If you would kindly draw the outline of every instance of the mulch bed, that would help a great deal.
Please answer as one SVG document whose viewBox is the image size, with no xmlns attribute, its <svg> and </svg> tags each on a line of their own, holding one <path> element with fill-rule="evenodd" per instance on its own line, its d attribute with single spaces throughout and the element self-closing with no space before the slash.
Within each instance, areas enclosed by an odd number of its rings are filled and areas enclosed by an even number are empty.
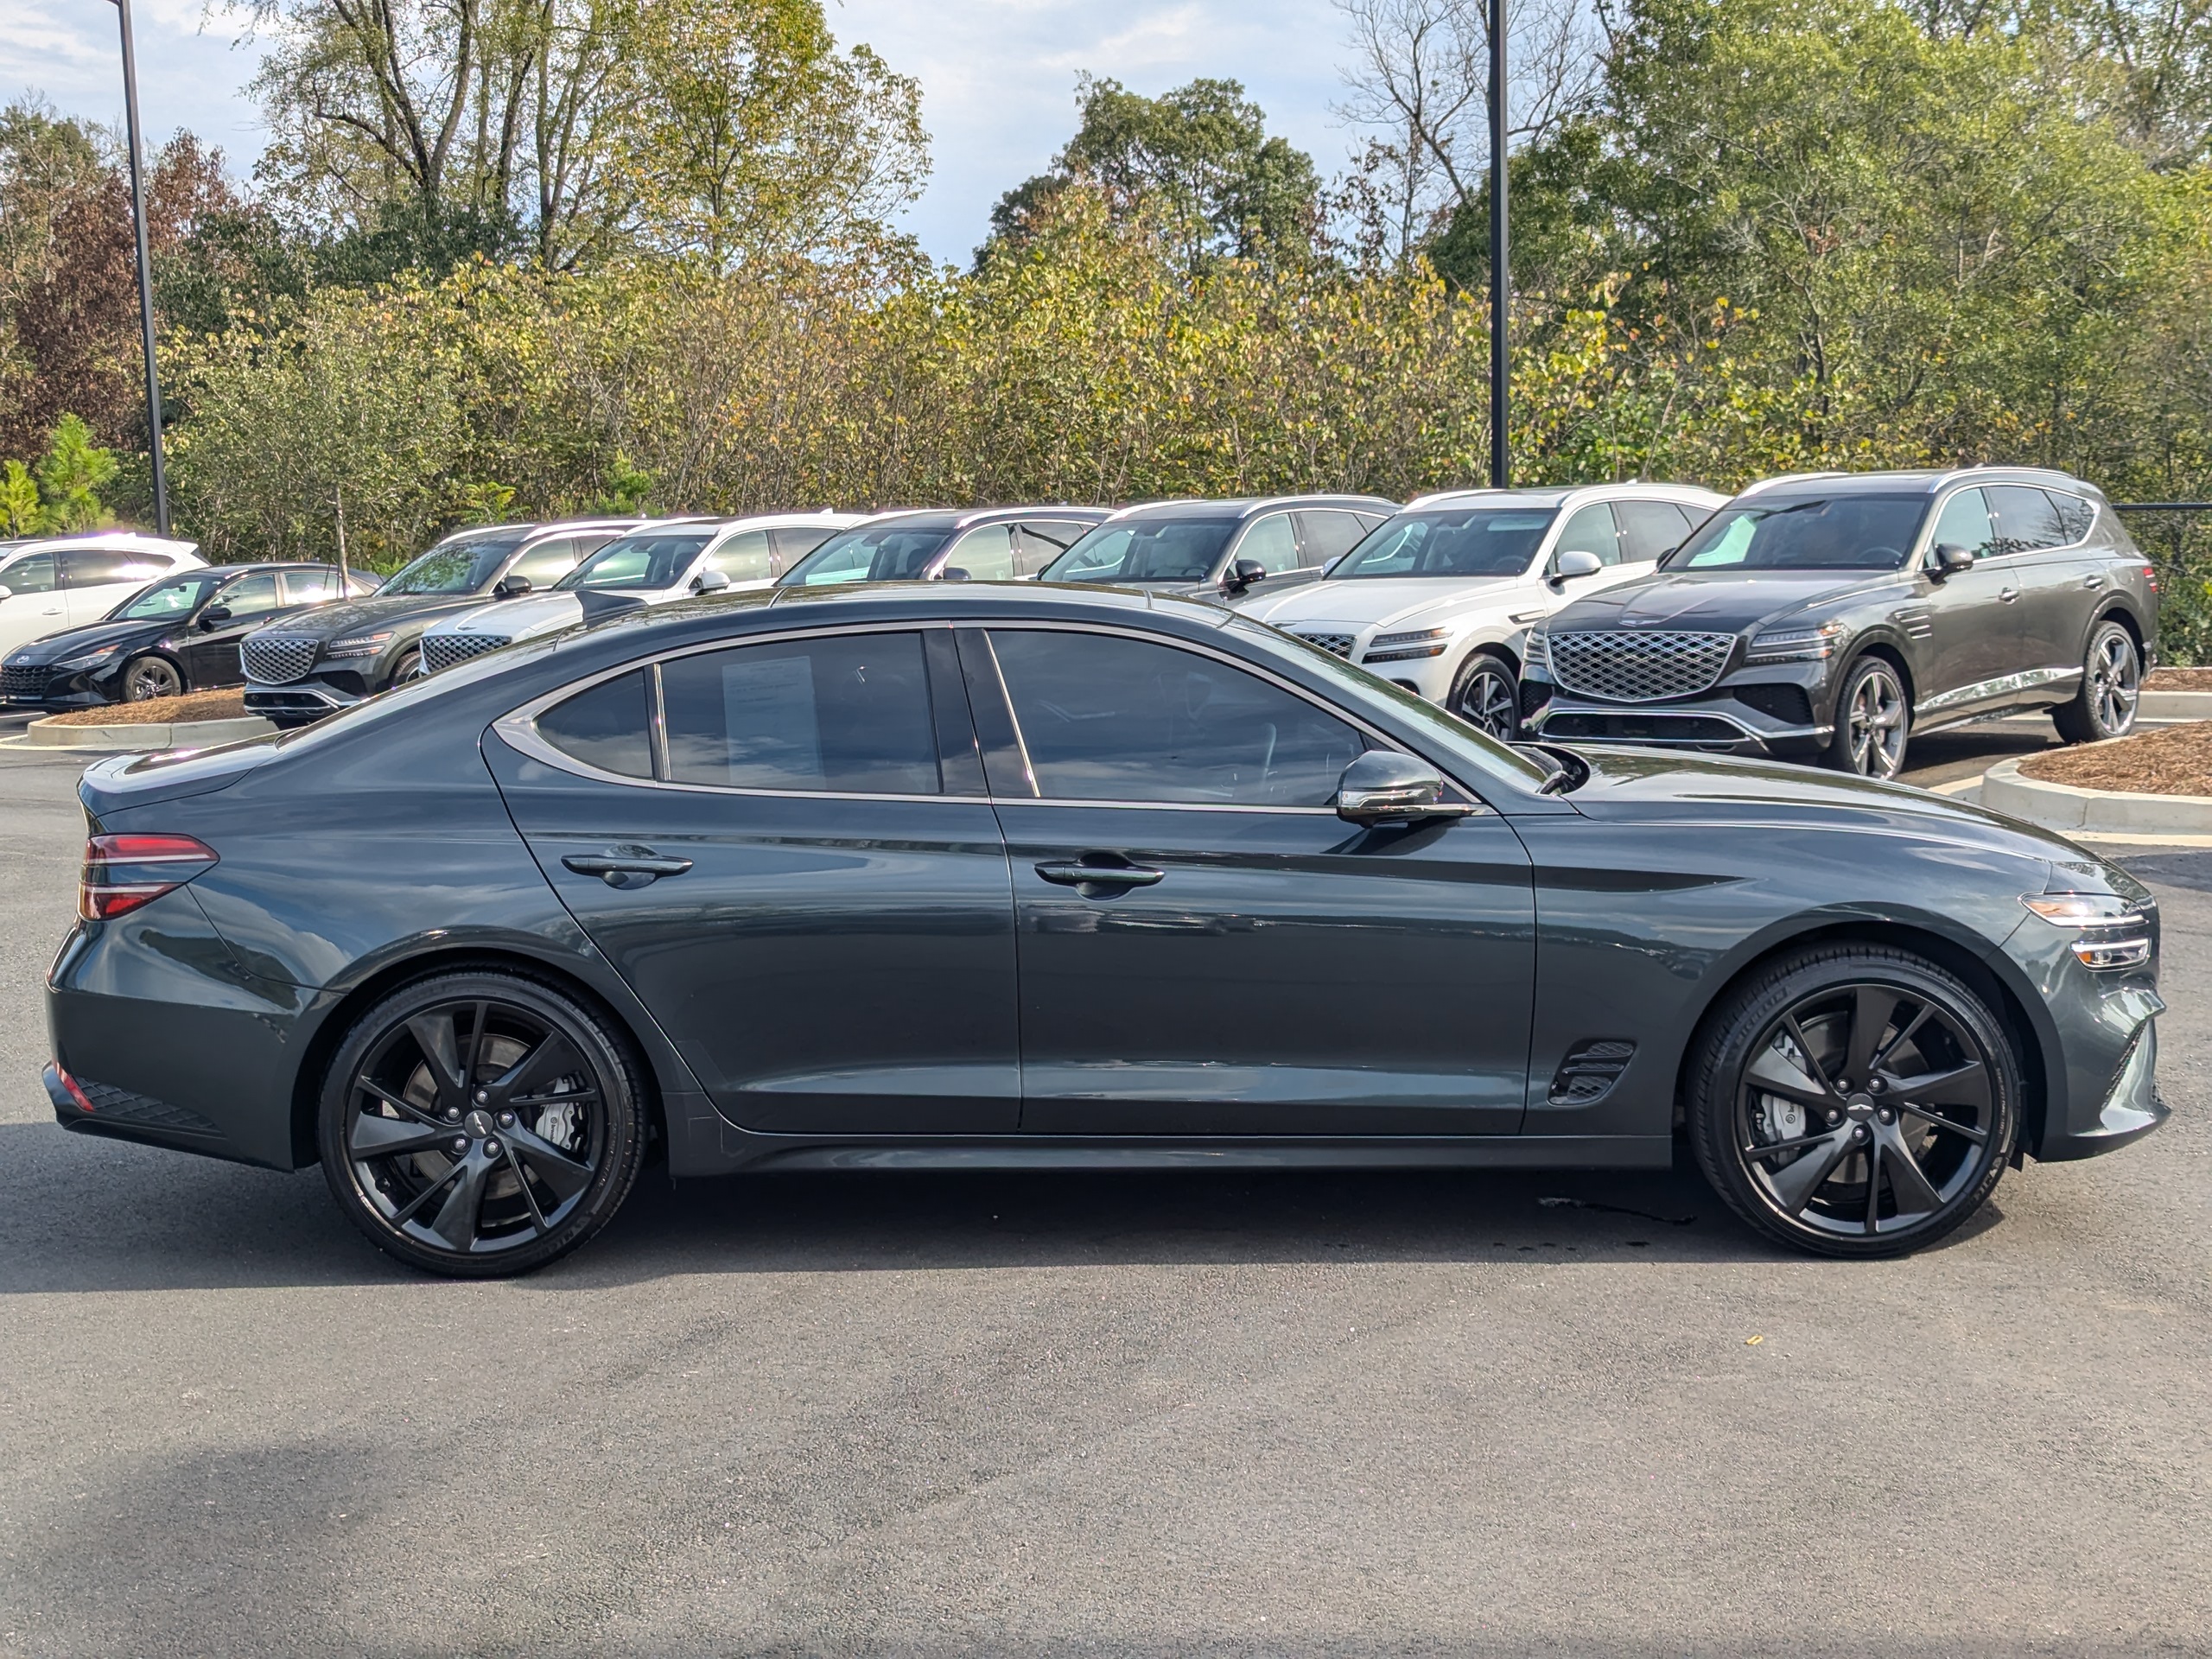
<svg viewBox="0 0 2212 1659">
<path fill-rule="evenodd" d="M 2183 667 L 2156 669 L 2145 681 L 2145 690 L 2163 691 L 2212 691 L 2212 667 Z"/>
<path fill-rule="evenodd" d="M 2212 796 L 2212 721 L 2196 721 L 2141 733 L 2118 741 L 2046 751 L 2021 762 L 2020 775 L 2034 779 L 2082 788 L 2156 794 Z"/>
<path fill-rule="evenodd" d="M 53 717 L 57 724 L 67 726 L 98 726 L 159 723 L 240 718 L 245 715 L 242 689 L 190 693 L 181 696 L 112 704 L 99 708 L 74 710 Z"/>
</svg>

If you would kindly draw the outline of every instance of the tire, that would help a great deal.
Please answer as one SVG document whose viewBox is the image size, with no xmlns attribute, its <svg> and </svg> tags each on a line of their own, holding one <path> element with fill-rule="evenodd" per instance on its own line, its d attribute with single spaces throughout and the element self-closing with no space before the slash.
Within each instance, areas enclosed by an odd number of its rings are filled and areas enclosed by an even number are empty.
<svg viewBox="0 0 2212 1659">
<path fill-rule="evenodd" d="M 1735 1213 L 1762 1235 L 1808 1254 L 1851 1258 L 1895 1256 L 1928 1246 L 1964 1224 L 1994 1192 L 2017 1140 L 2022 1088 L 2018 1059 L 2006 1027 L 1983 996 L 1947 969 L 1910 951 L 1863 944 L 1814 948 L 1783 958 L 1729 993 L 1702 1027 L 1686 1075 L 1688 1133 L 1704 1177 Z"/>
<path fill-rule="evenodd" d="M 395 688 L 423 677 L 425 671 L 420 648 L 410 648 L 397 660 L 386 689 Z"/>
<path fill-rule="evenodd" d="M 176 665 L 168 659 L 156 653 L 145 653 L 125 664 L 119 678 L 125 702 L 136 702 L 183 695 L 185 688 L 182 676 Z"/>
<path fill-rule="evenodd" d="M 457 1277 L 511 1276 L 541 1267 L 582 1244 L 613 1217 L 632 1186 L 646 1147 L 642 1070 L 620 1029 L 553 983 L 517 972 L 486 970 L 435 975 L 395 991 L 363 1013 L 346 1033 L 323 1081 L 317 1130 L 324 1174 L 340 1208 L 378 1248 L 420 1269 Z"/>
<path fill-rule="evenodd" d="M 1513 741 L 1520 736 L 1518 675 L 1503 655 L 1485 648 L 1472 651 L 1456 673 L 1446 704 L 1451 711 L 1500 741 Z"/>
<path fill-rule="evenodd" d="M 2140 698 L 2141 654 L 2126 626 L 2109 619 L 2093 628 L 2084 657 L 2082 682 L 2075 699 L 2051 710 L 2058 734 L 2068 743 L 2097 741 L 2126 735 L 2133 727 Z"/>
<path fill-rule="evenodd" d="M 1903 769 L 1910 735 L 1910 708 L 1901 671 L 1886 658 L 1870 655 L 1856 660 L 1845 674 L 1835 705 L 1834 728 L 1823 760 L 1834 769 L 1884 780 L 1894 779 Z"/>
</svg>

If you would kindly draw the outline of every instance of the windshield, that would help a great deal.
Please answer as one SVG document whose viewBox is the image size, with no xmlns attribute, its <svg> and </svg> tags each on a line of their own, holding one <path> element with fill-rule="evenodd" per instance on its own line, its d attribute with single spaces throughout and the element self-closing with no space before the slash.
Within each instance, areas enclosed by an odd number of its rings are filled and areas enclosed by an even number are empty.
<svg viewBox="0 0 2212 1659">
<path fill-rule="evenodd" d="M 1517 575 L 1526 569 L 1556 515 L 1554 510 L 1483 506 L 1402 513 L 1371 531 L 1330 574 L 1332 578 L 1478 578 Z"/>
<path fill-rule="evenodd" d="M 475 592 L 491 581 L 505 558 L 527 538 L 524 535 L 475 537 L 439 543 L 412 561 L 379 589 L 377 596 L 458 594 Z"/>
<path fill-rule="evenodd" d="M 716 532 L 711 526 L 696 529 L 634 533 L 609 543 L 553 585 L 556 590 L 658 590 L 674 586 Z"/>
<path fill-rule="evenodd" d="M 913 580 L 922 576 L 931 559 L 951 538 L 955 527 L 948 524 L 921 525 L 905 524 L 859 528 L 835 536 L 785 574 L 776 584 L 780 587 L 809 586 L 862 582 Z"/>
<path fill-rule="evenodd" d="M 1240 520 L 1231 518 L 1211 517 L 1183 518 L 1158 518 L 1105 523 L 1084 536 L 1040 574 L 1046 582 L 1116 583 L 1157 582 L 1200 582 L 1208 578 Z"/>
<path fill-rule="evenodd" d="M 1930 499 L 1925 494 L 1853 494 L 1802 499 L 1760 501 L 1722 507 L 1661 564 L 1666 569 L 1896 569 L 1902 567 L 1916 539 Z"/>
<path fill-rule="evenodd" d="M 157 620 L 190 613 L 226 573 L 213 570 L 203 571 L 165 579 L 140 590 L 110 613 L 106 620 Z"/>
</svg>

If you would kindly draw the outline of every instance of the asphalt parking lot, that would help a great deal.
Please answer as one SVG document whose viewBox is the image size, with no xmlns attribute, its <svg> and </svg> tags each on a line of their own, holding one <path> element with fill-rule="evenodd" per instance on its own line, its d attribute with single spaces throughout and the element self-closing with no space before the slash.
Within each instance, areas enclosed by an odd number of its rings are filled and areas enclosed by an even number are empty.
<svg viewBox="0 0 2212 1659">
<path fill-rule="evenodd" d="M 582 1255 L 520 1283 L 446 1284 L 387 1264 L 342 1221 L 314 1172 L 283 1176 L 63 1135 L 43 1101 L 41 976 L 68 921 L 81 835 L 72 760 L 0 748 L 0 1654 L 1302 1654 L 2166 1653 L 2212 1649 L 2212 850 L 2124 849 L 2166 913 L 2165 1130 L 2116 1157 L 2009 1173 L 1986 1215 L 1942 1248 L 1905 1262 L 1847 1266 L 1785 1256 L 1732 1222 L 1693 1174 L 778 1176 L 676 1190 L 653 1180 Z M 2044 741 L 2018 722 L 1928 741 L 1917 776 L 1936 783 Z"/>
</svg>

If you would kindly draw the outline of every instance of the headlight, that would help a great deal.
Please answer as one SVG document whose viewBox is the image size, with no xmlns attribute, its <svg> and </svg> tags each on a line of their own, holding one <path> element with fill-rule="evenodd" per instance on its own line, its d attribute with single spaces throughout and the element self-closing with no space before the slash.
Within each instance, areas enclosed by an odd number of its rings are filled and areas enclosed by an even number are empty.
<svg viewBox="0 0 2212 1659">
<path fill-rule="evenodd" d="M 121 648 L 120 644 L 110 644 L 68 658 L 55 664 L 58 669 L 65 671 L 89 669 L 112 658 Z"/>
<path fill-rule="evenodd" d="M 2095 970 L 2140 966 L 2148 962 L 2151 946 L 2145 915 L 2126 898 L 2110 893 L 2048 893 L 2022 896 L 2020 902 L 2033 913 L 2056 926 L 2082 931 L 2071 947 L 2078 960 Z"/>
<path fill-rule="evenodd" d="M 1434 658 L 1444 653 L 1451 632 L 1447 629 L 1438 629 L 1388 633 L 1375 636 L 1362 658 L 1363 664 Z"/>
<path fill-rule="evenodd" d="M 1769 631 L 1753 638 L 1745 660 L 1750 664 L 1821 660 L 1832 656 L 1843 635 L 1847 632 L 1845 623 L 1832 621 L 1815 626 L 1803 626 Z"/>
<path fill-rule="evenodd" d="M 326 648 L 325 656 L 331 658 L 366 657 L 377 654 L 392 636 L 392 631 L 388 630 L 365 636 L 359 636 L 335 641 Z"/>
</svg>

